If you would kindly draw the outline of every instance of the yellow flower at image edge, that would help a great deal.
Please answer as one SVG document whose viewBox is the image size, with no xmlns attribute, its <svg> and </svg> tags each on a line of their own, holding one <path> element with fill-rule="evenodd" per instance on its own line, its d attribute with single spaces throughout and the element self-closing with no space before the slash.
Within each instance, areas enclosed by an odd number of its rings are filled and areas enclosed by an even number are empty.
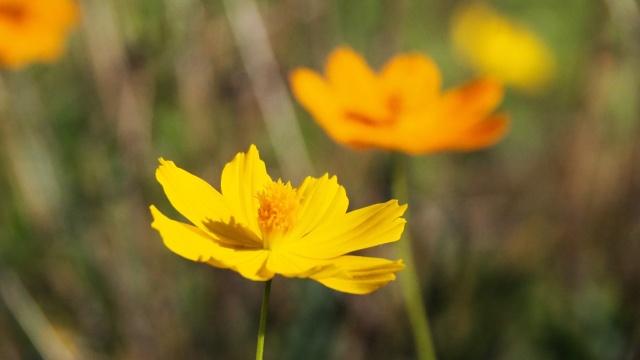
<svg viewBox="0 0 640 360">
<path fill-rule="evenodd" d="M 349 48 L 338 48 L 329 56 L 325 69 L 326 79 L 310 69 L 301 68 L 293 71 L 290 78 L 293 93 L 301 104 L 307 109 L 322 128 L 337 142 L 355 148 L 365 148 L 374 147 L 416 154 L 448 150 L 472 150 L 492 145 L 502 138 L 508 127 L 508 117 L 504 114 L 492 114 L 503 98 L 503 85 L 492 78 L 481 78 L 462 86 L 440 93 L 441 80 L 439 70 L 432 60 L 420 54 L 407 54 L 399 55 L 390 60 L 377 75 L 373 72 L 363 58 Z"/>
<path fill-rule="evenodd" d="M 542 89 L 552 78 L 555 72 L 555 59 L 552 52 L 539 36 L 521 24 L 496 12 L 490 7 L 481 3 L 470 3 L 462 6 L 455 11 L 451 23 L 451 31 L 454 44 L 458 54 L 479 72 L 497 77 L 506 83 L 524 91 L 535 93 Z"/>
<path fill-rule="evenodd" d="M 65 47 L 66 32 L 78 22 L 78 8 L 76 3 L 71 0 L 0 0 L 0 65 L 5 67 L 16 68 L 34 61 L 50 62 L 59 58 Z"/>
<path fill-rule="evenodd" d="M 336 177 L 324 176 L 320 178 L 307 177 L 298 188 L 270 178 L 256 148 L 253 144 L 247 153 L 240 153 L 223 169 L 220 192 L 201 179 L 175 166 L 173 162 L 161 159 L 156 175 L 172 205 L 194 225 L 187 224 L 169 219 L 152 205 L 151 210 L 154 220 L 151 226 L 159 231 L 164 243 L 171 251 L 192 261 L 205 262 L 215 267 L 232 269 L 250 280 L 266 281 L 278 274 L 287 277 L 310 278 L 338 291 L 356 294 L 368 294 L 395 279 L 395 273 L 404 268 L 401 260 L 393 261 L 381 258 L 352 255 L 348 253 L 399 240 L 406 221 L 401 217 L 406 209 L 394 200 L 347 212 L 348 200 L 344 188 L 337 183 Z"/>
</svg>

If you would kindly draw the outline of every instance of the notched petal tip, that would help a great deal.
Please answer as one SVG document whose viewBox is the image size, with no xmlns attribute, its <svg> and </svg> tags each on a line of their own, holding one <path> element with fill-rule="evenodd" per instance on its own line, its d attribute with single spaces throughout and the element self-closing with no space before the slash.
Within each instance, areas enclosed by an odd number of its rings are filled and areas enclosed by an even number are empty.
<svg viewBox="0 0 640 360">
<path fill-rule="evenodd" d="M 407 209 L 408 208 L 408 204 L 399 205 L 399 200 L 395 199 L 391 199 L 393 200 L 389 200 L 388 203 L 391 204 L 398 206 L 398 207 L 401 211 L 398 216 L 402 216 Z"/>
<path fill-rule="evenodd" d="M 259 158 L 259 152 L 255 144 L 251 144 L 247 152 L 248 154 L 252 154 L 255 153 Z"/>
</svg>

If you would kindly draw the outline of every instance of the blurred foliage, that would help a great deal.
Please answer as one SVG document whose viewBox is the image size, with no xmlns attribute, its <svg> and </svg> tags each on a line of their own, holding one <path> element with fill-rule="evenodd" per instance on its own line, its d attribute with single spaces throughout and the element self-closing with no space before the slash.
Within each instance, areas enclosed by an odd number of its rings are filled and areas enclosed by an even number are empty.
<svg viewBox="0 0 640 360">
<path fill-rule="evenodd" d="M 35 65 L 20 71 L 2 71 L 0 82 L 0 353 L 4 359 L 50 358 L 62 344 L 70 358 L 93 359 L 248 359 L 254 354 L 262 286 L 231 272 L 192 263 L 170 253 L 150 227 L 150 203 L 176 218 L 153 176 L 158 156 L 170 159 L 216 186 L 222 166 L 251 143 L 257 144 L 272 173 L 283 174 L 233 35 L 224 2 L 209 0 L 82 1 L 83 25 L 72 35 L 67 55 L 54 65 Z M 558 60 L 556 77 L 543 95 L 531 96 L 510 89 L 502 106 L 514 119 L 510 135 L 497 147 L 476 153 L 450 153 L 411 158 L 410 229 L 439 359 L 634 359 L 640 357 L 640 121 L 639 110 L 640 62 L 638 9 L 631 0 L 582 1 L 502 0 L 491 3 L 501 13 L 520 20 L 547 42 Z M 418 51 L 431 55 L 442 68 L 445 87 L 468 80 L 475 75 L 453 57 L 448 21 L 459 1 L 324 1 L 260 0 L 258 4 L 281 72 L 269 75 L 285 77 L 297 65 L 320 70 L 327 54 L 338 45 L 352 45 L 376 68 L 399 51 Z M 415 353 L 397 283 L 366 297 L 336 293 L 311 281 L 276 278 L 272 289 L 265 355 L 267 359 L 412 359 Z M 298 105 L 298 123 L 317 172 L 308 175 L 336 174 L 355 207 L 388 199 L 389 153 L 352 151 L 333 144 Z M 375 250 L 390 253 L 392 246 Z"/>
</svg>

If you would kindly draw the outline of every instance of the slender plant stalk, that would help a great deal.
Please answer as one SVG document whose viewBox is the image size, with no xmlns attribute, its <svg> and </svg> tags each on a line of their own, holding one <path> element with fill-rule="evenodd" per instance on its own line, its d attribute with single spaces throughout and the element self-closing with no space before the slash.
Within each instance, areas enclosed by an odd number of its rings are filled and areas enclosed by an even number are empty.
<svg viewBox="0 0 640 360">
<path fill-rule="evenodd" d="M 271 284 L 272 280 L 267 280 L 265 284 L 264 292 L 262 302 L 260 320 L 258 337 L 257 344 L 256 356 L 256 360 L 262 360 L 263 358 L 264 343 L 265 339 L 266 326 L 267 312 L 270 293 Z"/>
<path fill-rule="evenodd" d="M 414 263 L 410 233 L 407 228 L 403 233 L 401 240 L 396 242 L 398 254 L 406 266 L 399 278 L 416 346 L 417 358 L 421 360 L 435 360 L 436 357 L 434 349 L 427 315 L 422 296 L 421 289 Z M 393 154 L 393 169 L 392 189 L 395 198 L 402 202 L 408 203 L 407 176 L 407 159 L 404 155 L 398 154 Z M 405 214 L 405 218 L 409 217 Z"/>
</svg>

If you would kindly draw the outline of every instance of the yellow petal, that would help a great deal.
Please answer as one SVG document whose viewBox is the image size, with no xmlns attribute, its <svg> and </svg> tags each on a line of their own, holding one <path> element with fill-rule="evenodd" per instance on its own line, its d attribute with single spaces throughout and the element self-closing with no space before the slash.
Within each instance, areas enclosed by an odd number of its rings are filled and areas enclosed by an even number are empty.
<svg viewBox="0 0 640 360">
<path fill-rule="evenodd" d="M 236 250 L 222 246 L 209 234 L 196 227 L 169 219 L 154 206 L 150 207 L 154 221 L 151 226 L 159 231 L 165 245 L 173 252 L 189 260 L 200 262 L 206 262 L 213 266 L 221 268 L 229 268 L 238 272 L 247 279 L 262 281 L 271 278 L 275 275 L 265 269 L 264 265 L 268 256 L 268 252 L 262 249 L 256 250 Z"/>
<path fill-rule="evenodd" d="M 214 257 L 223 259 L 233 251 L 222 247 L 209 234 L 196 227 L 169 219 L 153 205 L 150 208 L 154 220 L 152 224 L 153 228 L 159 231 L 165 245 L 173 252 L 189 260 L 200 262 L 205 262 Z"/>
<path fill-rule="evenodd" d="M 213 258 L 206 263 L 216 267 L 229 268 L 239 273 L 244 277 L 250 280 L 257 281 L 264 281 L 273 278 L 275 274 L 267 269 L 266 269 L 265 265 L 269 256 L 269 251 L 263 249 L 259 250 L 246 250 L 236 251 L 230 256 L 222 260 Z M 221 264 L 224 266 L 219 266 Z"/>
<path fill-rule="evenodd" d="M 156 171 L 156 177 L 162 186 L 167 196 L 173 207 L 195 225 L 204 230 L 206 230 L 204 223 L 211 221 L 227 221 L 232 214 L 225 200 L 220 193 L 203 180 L 178 167 L 171 161 L 166 161 L 160 157 L 160 165 Z"/>
<path fill-rule="evenodd" d="M 273 251 L 267 260 L 266 267 L 267 270 L 287 277 L 307 278 L 313 275 L 324 277 L 334 276 L 341 270 L 334 267 L 331 260 L 315 259 L 305 257 L 285 251 Z"/>
<path fill-rule="evenodd" d="M 245 224 L 256 234 L 261 234 L 257 221 L 257 213 L 259 206 L 257 195 L 258 192 L 263 190 L 267 184 L 273 182 L 267 173 L 265 163 L 259 158 L 259 154 L 255 145 L 251 145 L 247 153 L 240 153 L 229 163 L 224 167 L 221 180 L 221 187 L 222 193 L 226 202 L 239 223 Z"/>
<path fill-rule="evenodd" d="M 308 176 L 298 188 L 298 193 L 301 197 L 301 203 L 299 213 L 298 223 L 289 233 L 287 238 L 294 239 L 299 239 L 307 234 L 319 224 L 346 213 L 349 203 L 344 188 L 338 184 L 336 176 L 329 178 L 328 173 L 318 179 Z"/>
<path fill-rule="evenodd" d="M 355 256 L 343 256 L 333 260 L 334 266 L 342 270 L 334 276 L 325 277 L 319 276 L 310 276 L 315 280 L 330 288 L 335 290 L 353 294 L 368 294 L 384 286 L 389 282 L 396 279 L 395 273 L 405 268 L 401 260 L 393 261 L 385 259 L 379 258 Z"/>
<path fill-rule="evenodd" d="M 400 217 L 406 209 L 406 205 L 398 206 L 397 200 L 391 200 L 386 203 L 373 205 L 350 212 L 344 215 L 328 219 L 315 228 L 307 235 L 298 241 L 287 242 L 287 250 L 306 257 L 320 259 L 330 259 L 354 251 L 398 240 L 404 228 L 405 220 Z"/>
</svg>

